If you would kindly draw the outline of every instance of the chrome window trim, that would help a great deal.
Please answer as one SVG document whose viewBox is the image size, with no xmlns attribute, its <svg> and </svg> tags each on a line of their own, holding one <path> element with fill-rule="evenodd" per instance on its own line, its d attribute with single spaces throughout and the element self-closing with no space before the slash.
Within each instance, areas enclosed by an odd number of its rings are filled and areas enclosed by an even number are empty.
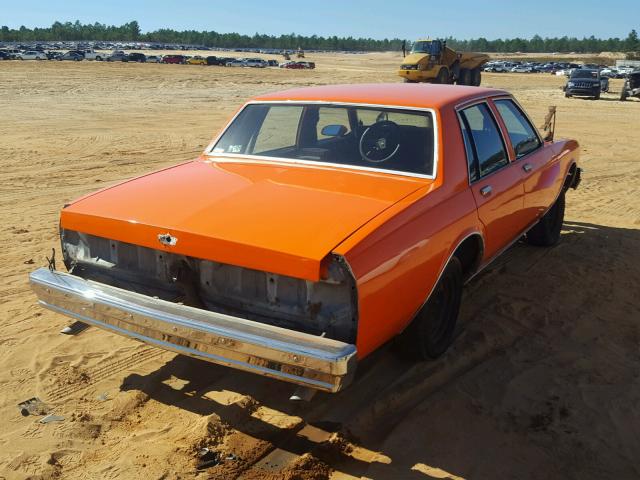
<svg viewBox="0 0 640 480">
<path fill-rule="evenodd" d="M 511 101 L 525 118 L 531 127 L 538 138 L 539 144 L 535 149 L 529 152 L 525 155 L 518 158 L 514 147 L 514 162 L 518 162 L 523 159 L 536 152 L 544 146 L 544 142 L 538 130 L 535 126 L 531 119 L 519 103 L 513 97 L 507 96 L 503 96 L 494 98 L 494 103 L 501 100 L 506 100 Z M 507 128 L 506 123 L 505 124 L 505 128 Z M 497 110 L 497 104 L 496 107 Z M 504 123 L 504 117 L 503 120 Z"/>
<path fill-rule="evenodd" d="M 482 103 L 486 105 L 489 112 L 496 126 L 506 154 L 507 156 L 507 163 L 495 170 L 484 176 L 479 176 L 479 178 L 472 182 L 469 174 L 468 161 L 467 157 L 467 175 L 468 185 L 470 186 L 490 177 L 494 174 L 501 171 L 506 167 L 510 166 L 513 162 L 509 159 L 509 153 L 502 130 L 490 106 L 487 98 L 482 98 L 466 103 L 456 107 L 456 113 L 461 136 L 463 136 L 462 128 L 461 124 L 462 120 L 460 116 L 461 112 L 466 109 Z M 464 146 L 465 154 L 469 154 L 466 151 L 466 145 Z"/>
<path fill-rule="evenodd" d="M 212 161 L 220 163 L 258 163 L 262 164 L 268 163 L 304 166 L 310 167 L 315 166 L 397 175 L 415 178 L 420 178 L 432 180 L 436 179 L 439 165 L 439 140 L 440 128 L 436 109 L 424 107 L 411 107 L 399 105 L 332 101 L 312 100 L 299 101 L 293 100 L 253 100 L 248 102 L 239 110 L 206 148 L 204 154 Z M 213 148 L 235 120 L 248 106 L 259 104 L 308 105 L 347 106 L 409 110 L 419 112 L 428 112 L 432 114 L 434 138 L 433 143 L 433 175 L 408 172 L 399 170 L 341 164 L 342 163 L 324 162 L 309 160 L 290 159 L 279 157 L 224 153 L 214 153 Z"/>
</svg>

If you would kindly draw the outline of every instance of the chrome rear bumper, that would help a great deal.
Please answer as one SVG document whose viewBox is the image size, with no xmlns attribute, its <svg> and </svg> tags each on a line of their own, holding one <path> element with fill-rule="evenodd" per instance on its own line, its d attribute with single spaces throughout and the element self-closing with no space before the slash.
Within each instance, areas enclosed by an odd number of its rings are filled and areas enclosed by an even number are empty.
<svg viewBox="0 0 640 480">
<path fill-rule="evenodd" d="M 73 275 L 40 268 L 30 274 L 31 286 L 44 307 L 87 323 L 155 346 L 223 365 L 329 392 L 336 392 L 347 386 L 352 380 L 356 367 L 356 350 L 355 345 L 227 315 L 173 303 L 84 279 Z"/>
</svg>

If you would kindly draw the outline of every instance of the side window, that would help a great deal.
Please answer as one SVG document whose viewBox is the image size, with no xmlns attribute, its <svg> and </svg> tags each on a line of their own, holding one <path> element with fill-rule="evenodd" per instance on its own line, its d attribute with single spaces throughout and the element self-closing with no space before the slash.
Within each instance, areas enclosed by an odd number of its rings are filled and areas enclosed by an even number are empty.
<svg viewBox="0 0 640 480">
<path fill-rule="evenodd" d="M 268 111 L 264 119 L 255 142 L 252 153 L 257 155 L 262 154 L 266 154 L 271 151 L 294 147 L 296 144 L 296 139 L 300 118 L 302 111 L 302 107 L 276 106 L 271 106 Z M 296 108 L 297 112 L 292 112 L 292 108 Z"/>
<path fill-rule="evenodd" d="M 495 104 L 505 124 L 513 147 L 517 158 L 524 156 L 541 146 L 541 142 L 534 129 L 534 128 L 512 100 L 495 100 Z"/>
<path fill-rule="evenodd" d="M 463 126 L 463 135 L 466 135 L 465 144 L 471 144 L 466 148 L 471 148 L 475 164 L 474 169 L 470 168 L 470 178 L 473 182 L 472 171 L 479 179 L 508 164 L 508 158 L 505 146 L 495 120 L 488 107 L 484 102 L 467 108 L 460 112 Z"/>
</svg>

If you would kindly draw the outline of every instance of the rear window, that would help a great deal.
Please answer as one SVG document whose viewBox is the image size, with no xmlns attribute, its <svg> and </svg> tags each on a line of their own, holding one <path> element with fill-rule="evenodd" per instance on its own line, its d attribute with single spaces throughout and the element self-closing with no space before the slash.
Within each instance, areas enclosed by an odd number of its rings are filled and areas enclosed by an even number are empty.
<svg viewBox="0 0 640 480">
<path fill-rule="evenodd" d="M 364 107 L 355 105 L 270 103 L 266 104 L 251 104 L 245 107 L 219 139 L 211 151 L 212 155 L 235 155 L 276 158 L 396 171 L 432 176 L 434 172 L 434 119 L 431 112 L 380 107 Z"/>
</svg>

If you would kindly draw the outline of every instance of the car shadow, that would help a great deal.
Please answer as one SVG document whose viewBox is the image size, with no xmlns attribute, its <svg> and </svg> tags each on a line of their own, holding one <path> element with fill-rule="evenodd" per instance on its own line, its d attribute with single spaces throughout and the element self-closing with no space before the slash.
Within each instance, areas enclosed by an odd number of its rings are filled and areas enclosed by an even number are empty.
<svg viewBox="0 0 640 480">
<path fill-rule="evenodd" d="M 432 362 L 410 363 L 399 358 L 388 344 L 360 363 L 354 383 L 345 391 L 334 394 L 319 393 L 309 402 L 293 402 L 288 399 L 295 386 L 177 355 L 157 370 L 147 375 L 131 374 L 123 380 L 121 391 L 142 391 L 153 400 L 223 423 L 230 433 L 236 431 L 271 444 L 270 451 L 281 450 L 298 455 L 309 453 L 336 471 L 357 477 L 365 475 L 373 469 L 376 478 L 456 478 L 471 475 L 475 478 L 495 478 L 491 462 L 473 461 L 485 452 L 489 457 L 509 443 L 512 432 L 489 435 L 481 445 L 463 434 L 455 436 L 455 452 L 471 451 L 467 458 L 425 445 L 420 448 L 386 447 L 388 438 L 410 432 L 412 412 L 432 399 L 453 392 L 462 381 L 478 381 L 482 386 L 483 367 L 498 356 L 508 359 L 534 341 L 553 362 L 552 352 L 569 348 L 567 342 L 575 328 L 596 338 L 611 338 L 610 324 L 601 321 L 600 305 L 625 297 L 625 288 L 640 285 L 640 230 L 566 221 L 560 243 L 552 248 L 532 247 L 521 240 L 474 279 L 465 288 L 455 344 L 444 356 Z M 590 459 L 577 461 L 581 444 L 568 434 L 553 430 L 548 440 L 569 451 L 560 458 L 553 458 L 554 466 L 544 478 L 565 478 L 557 474 L 559 467 L 578 473 L 589 466 Z M 530 441 L 528 435 L 541 435 L 538 423 L 534 421 L 521 428 L 522 442 L 513 447 L 512 456 L 501 457 L 501 471 L 506 472 L 531 451 L 535 451 L 542 440 Z M 254 414 L 257 405 L 301 421 L 286 428 L 273 424 Z M 456 410 L 432 412 L 440 423 L 456 425 Z M 635 355 L 636 344 L 615 336 L 616 349 L 628 349 L 621 354 Z M 250 409 L 244 401 L 224 402 L 216 392 L 233 392 L 240 398 L 251 398 Z M 635 301 L 634 312 L 610 319 L 621 324 L 640 317 L 640 308 Z M 480 405 L 471 418 L 485 421 L 491 406 Z M 582 359 L 581 369 L 598 369 L 598 357 Z M 544 384 L 554 382 L 554 368 L 549 368 L 540 380 Z M 615 462 L 606 450 L 594 458 L 593 462 Z M 326 434 L 319 440 L 304 433 L 310 427 Z M 172 378 L 182 379 L 181 387 L 176 389 L 166 382 Z M 635 371 L 640 367 L 640 359 L 628 365 Z M 576 429 L 585 428 L 575 416 Z M 586 301 L 591 301 L 596 307 L 585 309 Z M 615 472 L 615 465 L 609 463 L 606 467 Z M 640 445 L 629 445 L 637 452 Z M 541 402 L 547 393 L 540 391 Z"/>
</svg>

